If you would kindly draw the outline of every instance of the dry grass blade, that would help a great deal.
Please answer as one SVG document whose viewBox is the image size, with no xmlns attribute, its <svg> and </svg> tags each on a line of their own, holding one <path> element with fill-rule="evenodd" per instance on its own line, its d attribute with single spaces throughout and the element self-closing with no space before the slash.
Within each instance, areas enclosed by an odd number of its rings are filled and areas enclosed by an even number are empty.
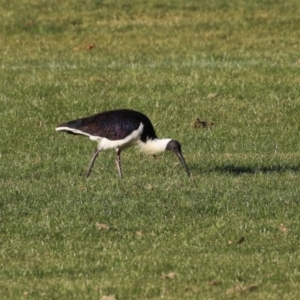
<svg viewBox="0 0 300 300">
<path fill-rule="evenodd" d="M 110 228 L 110 226 L 109 225 L 96 222 L 96 224 L 95 225 L 97 230 L 109 230 Z"/>
<path fill-rule="evenodd" d="M 116 299 L 115 295 L 107 295 L 109 296 L 105 295 L 103 296 L 98 300 L 116 300 Z"/>
<path fill-rule="evenodd" d="M 210 280 L 212 281 L 208 281 L 207 284 L 210 286 L 214 286 L 222 284 L 222 281 L 220 280 Z"/>
<path fill-rule="evenodd" d="M 135 234 L 138 238 L 139 237 L 143 236 L 143 235 L 142 231 L 136 231 Z"/>
<path fill-rule="evenodd" d="M 289 229 L 285 226 L 283 225 L 285 224 L 280 224 L 279 228 L 280 232 L 284 233 L 288 233 L 289 231 Z"/>
<path fill-rule="evenodd" d="M 209 95 L 208 93 L 208 98 L 212 99 L 215 98 L 219 97 L 219 94 L 217 93 L 210 93 Z"/>
<path fill-rule="evenodd" d="M 258 285 L 254 284 L 247 286 L 238 285 L 234 287 L 227 289 L 226 294 L 232 294 L 239 293 L 250 292 L 254 291 L 258 289 Z"/>
<path fill-rule="evenodd" d="M 177 275 L 176 274 L 175 272 L 170 272 L 166 274 L 163 273 L 162 276 L 163 279 L 175 279 L 173 278 Z"/>
</svg>

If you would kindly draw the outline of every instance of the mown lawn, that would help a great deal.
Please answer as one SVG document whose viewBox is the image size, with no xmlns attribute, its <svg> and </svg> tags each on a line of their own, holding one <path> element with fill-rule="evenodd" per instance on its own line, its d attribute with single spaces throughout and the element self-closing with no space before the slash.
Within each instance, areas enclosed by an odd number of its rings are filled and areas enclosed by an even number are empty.
<svg viewBox="0 0 300 300">
<path fill-rule="evenodd" d="M 0 299 L 233 299 L 298 299 L 300 284 L 299 248 L 300 112 L 299 68 L 300 6 L 299 1 L 188 0 L 120 1 L 71 1 L 5 0 L 0 3 L 0 245 Z M 165 153 L 155 159 L 130 148 L 122 154 L 124 179 L 118 178 L 114 160 L 114 151 L 103 152 L 99 156 L 89 179 L 82 176 L 96 145 L 90 139 L 55 132 L 55 126 L 62 122 L 117 108 L 128 108 L 145 112 L 154 123 L 158 137 L 169 137 L 180 141 L 191 172 L 190 179 L 173 153 Z M 205 124 L 194 122 L 197 118 Z"/>
</svg>

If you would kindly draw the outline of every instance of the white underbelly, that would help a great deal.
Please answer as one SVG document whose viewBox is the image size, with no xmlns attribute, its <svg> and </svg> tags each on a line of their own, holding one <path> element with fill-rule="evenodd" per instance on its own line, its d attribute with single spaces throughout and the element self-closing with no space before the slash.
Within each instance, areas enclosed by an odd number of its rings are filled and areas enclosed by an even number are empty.
<svg viewBox="0 0 300 300">
<path fill-rule="evenodd" d="M 143 131 L 144 125 L 141 123 L 138 129 L 133 131 L 132 133 L 123 139 L 117 140 L 108 140 L 110 139 L 89 135 L 90 139 L 98 142 L 98 148 L 104 150 L 116 148 L 122 150 L 135 145 L 137 144 Z"/>
</svg>

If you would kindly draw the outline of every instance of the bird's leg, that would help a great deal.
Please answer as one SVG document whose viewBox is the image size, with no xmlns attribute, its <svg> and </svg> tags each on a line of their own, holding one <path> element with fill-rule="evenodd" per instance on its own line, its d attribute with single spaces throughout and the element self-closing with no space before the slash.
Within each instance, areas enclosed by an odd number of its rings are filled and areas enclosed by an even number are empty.
<svg viewBox="0 0 300 300">
<path fill-rule="evenodd" d="M 116 163 L 119 176 L 121 177 L 123 176 L 121 166 L 121 161 L 120 157 L 121 151 L 120 149 L 117 149 L 116 159 Z"/>
<path fill-rule="evenodd" d="M 101 151 L 101 149 L 97 149 L 97 147 L 94 153 L 87 169 L 86 173 L 86 177 L 88 177 L 90 175 L 91 171 L 91 170 L 98 155 Z"/>
</svg>

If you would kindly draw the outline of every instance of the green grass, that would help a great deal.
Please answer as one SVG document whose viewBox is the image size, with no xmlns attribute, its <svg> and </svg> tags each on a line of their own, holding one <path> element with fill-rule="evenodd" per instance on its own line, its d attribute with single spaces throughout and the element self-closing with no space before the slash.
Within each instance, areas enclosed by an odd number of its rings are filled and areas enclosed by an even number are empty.
<svg viewBox="0 0 300 300">
<path fill-rule="evenodd" d="M 99 299 L 114 295 L 115 299 L 230 299 L 234 298 L 261 299 L 298 299 L 300 284 L 299 249 L 300 155 L 299 24 L 300 6 L 298 1 L 224 1 L 220 0 L 194 1 L 175 0 L 135 1 L 7 1 L 0 3 L 0 164 L 0 299 Z M 82 176 L 95 146 L 89 139 L 55 132 L 55 126 L 62 122 L 115 108 L 132 108 L 146 113 L 154 123 L 158 136 L 179 140 L 192 175 L 189 179 L 176 157 L 170 152 L 153 159 L 130 148 L 122 154 L 124 178 L 118 179 L 113 151 L 102 152 L 99 156 L 89 180 Z M 197 117 L 215 124 L 212 129 L 193 128 L 192 124 Z M 94 43 L 95 47 L 87 51 L 86 46 Z M 109 228 L 98 228 L 105 223 Z"/>
</svg>

